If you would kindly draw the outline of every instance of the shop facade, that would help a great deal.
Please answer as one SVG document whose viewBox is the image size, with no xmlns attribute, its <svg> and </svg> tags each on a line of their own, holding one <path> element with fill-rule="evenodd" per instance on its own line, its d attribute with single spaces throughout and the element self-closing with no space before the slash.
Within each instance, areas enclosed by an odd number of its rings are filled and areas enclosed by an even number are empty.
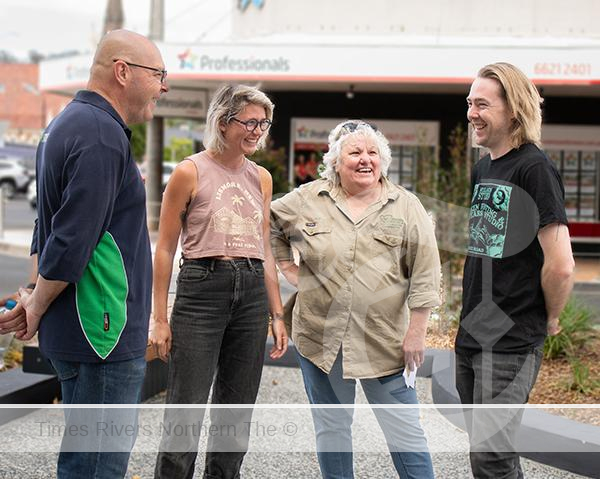
<svg viewBox="0 0 600 479">
<path fill-rule="evenodd" d="M 195 94 L 205 103 L 223 82 L 242 82 L 259 85 L 275 102 L 275 119 L 271 132 L 274 147 L 286 149 L 290 183 L 299 183 L 314 175 L 314 162 L 323 154 L 327 133 L 340 119 L 359 118 L 375 123 L 391 140 L 394 159 L 390 172 L 393 181 L 419 191 L 419 169 L 428 168 L 427 161 L 437 157 L 447 165 L 450 133 L 459 123 L 466 130 L 466 98 L 470 84 L 480 66 L 500 60 L 516 64 L 535 82 L 544 97 L 544 144 L 549 155 L 558 165 L 565 180 L 568 212 L 574 237 L 600 239 L 599 147 L 600 113 L 600 25 L 591 20 L 600 9 L 593 1 L 576 0 L 567 13 L 562 2 L 551 0 L 525 8 L 517 2 L 508 3 L 461 1 L 458 9 L 453 2 L 394 2 L 375 0 L 350 9 L 340 0 L 291 2 L 268 0 L 245 3 L 232 1 L 232 39 L 219 44 L 159 44 L 169 72 L 168 80 L 172 91 L 164 100 L 178 95 L 192 101 Z M 72 92 L 85 85 L 91 62 L 90 55 L 49 61 L 42 64 L 42 89 Z M 179 114 L 171 109 L 186 102 L 170 101 L 170 115 Z M 428 147 L 431 155 L 422 154 Z"/>
</svg>

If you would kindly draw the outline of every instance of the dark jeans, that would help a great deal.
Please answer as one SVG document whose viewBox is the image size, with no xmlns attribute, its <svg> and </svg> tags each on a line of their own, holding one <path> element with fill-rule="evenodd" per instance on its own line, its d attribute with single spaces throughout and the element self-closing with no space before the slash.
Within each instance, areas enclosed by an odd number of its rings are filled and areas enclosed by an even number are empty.
<svg viewBox="0 0 600 479">
<path fill-rule="evenodd" d="M 306 391 L 311 404 L 341 405 L 346 404 L 351 406 L 342 408 L 311 408 L 315 430 L 319 463 L 323 479 L 349 479 L 354 478 L 351 427 L 353 420 L 353 406 L 355 399 L 356 380 L 342 378 L 342 355 L 341 350 L 328 375 L 307 359 L 298 354 Z M 385 436 L 394 466 L 401 479 L 433 479 L 434 473 L 426 439 L 419 422 L 419 407 L 402 409 L 390 407 L 372 409 Z M 418 404 L 416 390 L 407 387 L 401 372 L 381 378 L 360 379 L 361 385 L 370 404 L 377 405 Z"/>
<path fill-rule="evenodd" d="M 471 354 L 456 353 L 456 385 L 462 404 L 525 404 L 537 377 L 543 356 L 543 347 L 539 346 L 524 353 L 504 353 L 478 352 Z M 523 408 L 465 408 L 465 419 L 470 440 L 470 458 L 472 471 L 475 478 L 504 479 L 519 479 L 523 477 L 518 454 L 515 450 L 515 440 L 523 414 Z"/>
<path fill-rule="evenodd" d="M 65 409 L 65 420 L 66 426 L 61 445 L 57 468 L 57 479 L 79 478 L 110 479 L 123 478 L 126 474 L 129 457 L 137 435 L 137 408 L 109 408 L 105 409 L 96 407 Z M 123 361 L 90 363 L 82 363 L 58 360 L 51 360 L 60 381 L 63 400 L 63 404 L 137 404 L 140 400 L 146 365 L 146 360 L 142 357 L 136 359 Z M 128 431 L 128 433 L 120 433 L 115 431 Z"/>
<path fill-rule="evenodd" d="M 179 273 L 176 298 L 171 319 L 172 343 L 167 391 L 167 404 L 207 404 L 211 384 L 213 387 L 211 404 L 254 404 L 258 391 L 262 370 L 268 322 L 268 307 L 262 262 L 254 259 L 216 260 L 208 258 L 197 260 L 185 260 Z M 192 478 L 200 435 L 207 435 L 198 428 L 203 421 L 204 408 L 191 409 L 165 409 L 163 434 L 154 477 L 169 479 Z M 209 435 L 204 478 L 237 478 L 249 440 L 249 432 L 246 423 L 251 422 L 252 407 L 242 409 L 210 408 L 211 430 L 220 432 Z"/>
</svg>

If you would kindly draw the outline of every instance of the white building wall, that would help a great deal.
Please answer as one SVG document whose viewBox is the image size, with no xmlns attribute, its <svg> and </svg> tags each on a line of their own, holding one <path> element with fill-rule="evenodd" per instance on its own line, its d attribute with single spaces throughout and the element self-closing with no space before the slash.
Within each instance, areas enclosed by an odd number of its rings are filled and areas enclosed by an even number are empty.
<svg viewBox="0 0 600 479">
<path fill-rule="evenodd" d="M 600 1 L 593 0 L 394 0 L 264 0 L 261 9 L 251 0 L 243 11 L 240 0 L 231 0 L 233 5 L 232 23 L 234 36 L 239 39 L 281 34 L 358 35 L 399 35 L 482 36 L 501 37 L 514 36 L 537 37 L 571 37 L 600 38 Z"/>
</svg>

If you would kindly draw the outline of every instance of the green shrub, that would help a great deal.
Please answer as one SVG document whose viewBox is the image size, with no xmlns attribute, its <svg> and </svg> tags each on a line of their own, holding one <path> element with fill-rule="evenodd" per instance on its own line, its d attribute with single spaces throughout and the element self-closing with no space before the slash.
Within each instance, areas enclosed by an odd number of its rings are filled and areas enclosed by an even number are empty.
<svg viewBox="0 0 600 479">
<path fill-rule="evenodd" d="M 287 178 L 286 171 L 287 157 L 284 148 L 272 149 L 270 144 L 265 148 L 257 151 L 252 155 L 251 159 L 269 171 L 272 177 L 273 183 L 273 195 L 290 192 L 290 185 Z"/>
<path fill-rule="evenodd" d="M 574 299 L 570 299 L 560 316 L 560 320 L 561 331 L 557 336 L 547 336 L 544 346 L 544 357 L 547 359 L 552 359 L 560 357 L 565 357 L 570 358 L 575 356 L 577 350 L 582 347 L 589 338 L 591 333 L 595 332 L 592 324 L 593 314 L 591 310 Z"/>
<path fill-rule="evenodd" d="M 600 381 L 595 380 L 590 378 L 590 372 L 589 367 L 582 363 L 580 359 L 576 358 L 570 358 L 570 363 L 572 375 L 572 379 L 568 387 L 571 390 L 584 394 L 590 394 L 595 388 L 600 387 Z"/>
</svg>

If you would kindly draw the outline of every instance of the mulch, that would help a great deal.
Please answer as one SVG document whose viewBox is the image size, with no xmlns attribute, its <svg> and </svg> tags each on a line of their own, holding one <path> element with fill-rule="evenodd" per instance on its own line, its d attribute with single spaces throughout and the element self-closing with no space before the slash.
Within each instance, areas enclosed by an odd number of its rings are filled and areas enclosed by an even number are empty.
<svg viewBox="0 0 600 479">
<path fill-rule="evenodd" d="M 595 405 L 600 404 L 600 334 L 591 337 L 579 354 L 579 358 L 584 366 L 588 367 L 590 381 L 596 381 L 595 387 L 588 383 L 589 389 L 585 394 L 570 387 L 573 380 L 570 363 L 565 358 L 551 359 L 544 359 L 535 385 L 530 395 L 529 404 L 586 404 Z M 567 417 L 583 423 L 600 426 L 600 408 L 590 408 L 577 409 L 571 408 L 545 408 L 546 412 Z M 453 349 L 456 332 L 456 328 L 449 328 L 443 329 L 434 324 L 428 330 L 426 342 L 427 348 L 446 349 Z"/>
</svg>

